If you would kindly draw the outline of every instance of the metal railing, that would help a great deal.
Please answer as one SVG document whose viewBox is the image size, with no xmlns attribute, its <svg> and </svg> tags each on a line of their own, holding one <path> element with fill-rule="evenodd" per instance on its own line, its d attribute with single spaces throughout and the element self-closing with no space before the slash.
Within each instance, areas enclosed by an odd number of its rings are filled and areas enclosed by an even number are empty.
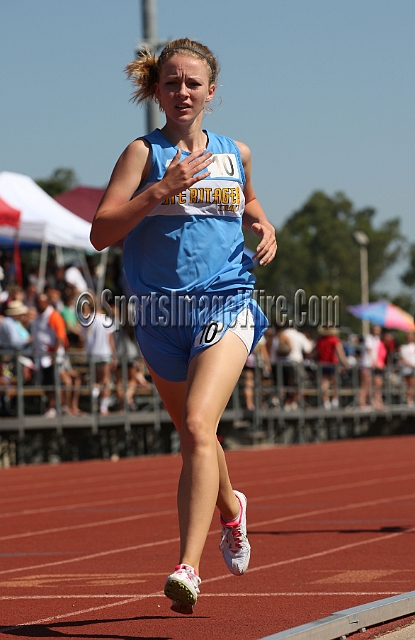
<svg viewBox="0 0 415 640">
<path fill-rule="evenodd" d="M 180 444 L 169 416 L 147 372 L 148 388 L 131 388 L 131 361 L 122 356 L 114 363 L 109 390 L 111 402 L 107 415 L 101 414 L 97 395 L 104 390 L 98 385 L 100 364 L 81 351 L 70 352 L 71 365 L 81 379 L 78 386 L 62 383 L 61 364 L 55 361 L 53 365 L 54 384 L 42 385 L 37 371 L 32 372 L 30 380 L 25 376 L 26 358 L 34 355 L 28 351 L 0 350 L 0 466 L 22 463 L 145 454 L 178 451 Z M 272 375 L 267 375 L 257 366 L 253 373 L 253 406 L 248 410 L 246 403 L 247 373 L 243 371 L 221 419 L 218 433 L 225 446 L 258 444 L 262 442 L 287 444 L 374 434 L 395 433 L 402 427 L 407 434 L 415 421 L 415 408 L 406 403 L 406 385 L 399 366 L 385 368 L 383 375 L 382 397 L 385 407 L 359 407 L 360 375 L 358 366 L 347 370 L 336 367 L 327 393 L 330 400 L 339 399 L 328 408 L 323 403 L 323 366 L 310 361 L 305 366 L 278 361 Z M 67 414 L 61 398 L 64 392 L 79 393 L 80 416 Z M 53 395 L 57 415 L 46 417 L 48 400 Z M 369 396 L 374 392 L 373 379 L 370 379 Z M 133 399 L 133 403 L 127 402 L 127 390 Z M 372 431 L 375 423 L 380 424 L 376 431 Z"/>
<path fill-rule="evenodd" d="M 94 415 L 99 413 L 97 398 L 103 391 L 98 374 L 101 363 L 95 359 L 89 358 L 86 353 L 78 350 L 69 352 L 71 369 L 78 375 L 78 386 L 64 383 L 62 373 L 68 369 L 55 359 L 53 363 L 54 384 L 46 385 L 41 383 L 39 369 L 31 373 L 29 381 L 24 374 L 27 358 L 31 358 L 33 362 L 37 360 L 32 352 L 0 349 L 0 415 L 19 418 L 44 413 L 47 394 L 53 394 L 57 416 L 65 415 L 62 397 L 63 392 L 78 393 L 83 413 Z M 304 411 L 317 408 L 324 408 L 323 393 L 324 365 L 312 362 L 306 364 L 288 363 L 282 360 L 277 362 L 272 374 L 265 375 L 257 365 L 254 375 L 254 396 L 255 412 L 269 407 L 283 411 L 289 407 L 290 397 L 295 396 L 296 409 Z M 111 378 L 108 388 L 110 395 L 110 413 L 120 412 L 133 413 L 143 410 L 153 411 L 159 400 L 155 387 L 145 388 L 137 382 L 133 391 L 134 403 L 127 403 L 128 390 L 134 382 L 129 375 L 129 368 L 133 363 L 122 355 L 113 366 Z M 328 395 L 331 399 L 337 398 L 339 409 L 358 408 L 361 379 L 358 365 L 349 369 L 333 366 L 333 375 L 329 385 Z M 406 403 L 404 379 L 398 366 L 384 368 L 383 372 L 382 399 L 386 406 Z M 244 392 L 245 376 L 243 372 L 238 385 L 238 403 L 234 392 L 230 402 L 231 407 L 239 411 L 244 409 Z M 373 376 L 370 380 L 369 397 L 374 395 Z M 147 371 L 147 381 L 151 381 Z M 30 403 L 30 398 L 38 400 Z"/>
</svg>

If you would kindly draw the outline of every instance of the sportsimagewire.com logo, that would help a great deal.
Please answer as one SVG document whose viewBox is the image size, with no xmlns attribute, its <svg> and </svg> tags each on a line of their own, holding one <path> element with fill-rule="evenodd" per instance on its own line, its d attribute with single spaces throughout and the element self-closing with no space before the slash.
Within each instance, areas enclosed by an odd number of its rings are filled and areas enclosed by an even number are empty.
<svg viewBox="0 0 415 640">
<path fill-rule="evenodd" d="M 98 305 L 93 295 L 88 290 L 79 296 L 76 303 L 76 313 L 78 320 L 83 327 L 88 328 L 94 323 L 98 307 L 106 315 L 105 326 L 109 329 L 118 329 L 127 325 L 135 327 L 139 324 L 163 327 L 170 326 L 188 326 L 194 316 L 191 311 L 198 311 L 198 324 L 203 323 L 203 314 L 207 317 L 214 309 L 216 318 L 232 304 L 233 295 L 185 295 L 172 292 L 168 295 L 163 295 L 152 293 L 148 295 L 116 296 L 108 289 L 103 289 Z M 290 301 L 284 296 L 266 295 L 264 290 L 253 290 L 252 297 L 259 305 L 269 322 L 283 328 L 311 326 L 336 327 L 340 326 L 340 299 L 338 295 L 320 296 L 314 295 L 308 296 L 303 289 L 298 289 Z M 235 295 L 244 292 L 238 291 Z"/>
</svg>

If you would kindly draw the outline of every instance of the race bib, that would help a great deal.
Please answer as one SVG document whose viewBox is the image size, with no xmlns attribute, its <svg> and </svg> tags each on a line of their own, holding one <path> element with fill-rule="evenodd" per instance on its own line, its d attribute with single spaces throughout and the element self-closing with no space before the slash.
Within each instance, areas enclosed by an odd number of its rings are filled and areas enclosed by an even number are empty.
<svg viewBox="0 0 415 640">
<path fill-rule="evenodd" d="M 223 322 L 212 321 L 203 327 L 202 331 L 196 336 L 193 347 L 197 347 L 203 345 L 209 346 L 214 344 L 220 340 L 224 331 L 225 326 Z"/>
<path fill-rule="evenodd" d="M 221 177 L 239 179 L 240 177 L 239 170 L 237 160 L 235 154 L 215 154 L 212 158 L 212 162 L 207 169 L 210 173 L 210 177 L 215 178 L 219 178 Z"/>
</svg>

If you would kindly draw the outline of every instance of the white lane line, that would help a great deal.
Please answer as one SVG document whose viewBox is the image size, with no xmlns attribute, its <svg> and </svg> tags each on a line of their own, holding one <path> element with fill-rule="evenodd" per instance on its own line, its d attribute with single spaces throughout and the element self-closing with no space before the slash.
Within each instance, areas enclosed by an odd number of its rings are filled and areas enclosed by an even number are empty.
<svg viewBox="0 0 415 640">
<path fill-rule="evenodd" d="M 77 509 L 83 509 L 89 507 L 94 507 L 115 504 L 128 503 L 132 503 L 143 500 L 153 500 L 168 497 L 176 496 L 177 492 L 169 492 L 156 494 L 142 495 L 136 495 L 124 498 L 120 498 L 109 500 L 95 501 L 91 502 L 57 506 L 34 509 L 29 509 L 13 512 L 7 512 L 0 514 L 0 518 L 18 517 L 43 513 L 48 513 L 60 511 L 69 511 Z"/>
<path fill-rule="evenodd" d="M 100 492 L 100 493 L 111 492 L 124 492 L 128 489 L 136 489 L 141 486 L 150 487 L 162 484 L 166 484 L 166 474 L 163 474 L 163 477 L 153 481 L 138 479 L 134 482 L 122 484 L 113 484 L 109 487 L 107 484 L 88 488 L 88 493 L 94 494 Z M 10 498 L 0 500 L 0 504 L 13 503 L 20 501 L 24 501 L 43 500 L 53 498 L 66 497 L 86 493 L 86 489 L 82 487 L 76 490 L 66 491 L 62 491 L 46 494 L 33 494 L 17 497 L 8 497 Z M 82 485 L 82 480 L 78 480 L 77 486 Z M 175 475 L 178 479 L 178 471 L 176 471 Z M 108 477 L 105 482 L 108 483 Z"/>
<path fill-rule="evenodd" d="M 27 509 L 19 511 L 0 513 L 0 518 L 15 517 L 44 513 L 62 511 L 69 511 L 75 509 L 80 509 L 93 506 L 126 503 L 133 503 L 140 500 L 145 500 L 156 499 L 175 496 L 177 492 L 167 492 L 163 493 L 146 495 L 136 495 L 124 498 L 83 503 L 79 503 L 34 509 Z M 408 474 L 403 476 L 393 476 L 389 478 L 382 478 L 343 484 L 311 489 L 303 491 L 275 494 L 271 496 L 264 496 L 251 498 L 250 503 L 255 502 L 284 497 L 291 497 L 297 495 L 304 495 L 318 491 L 332 491 L 357 487 L 374 485 L 386 482 L 395 482 L 415 478 L 415 474 Z M 277 480 L 273 484 L 287 482 L 291 479 L 285 479 Z M 241 488 L 245 487 L 249 483 L 242 483 L 238 484 Z M 306 476 L 305 479 L 310 479 L 312 476 Z M 359 470 L 354 469 L 354 473 Z"/>
<path fill-rule="evenodd" d="M 402 471 L 402 465 L 395 463 L 387 466 L 383 465 L 363 466 L 359 468 L 344 468 L 340 466 L 336 469 L 331 471 L 326 471 L 307 474 L 302 474 L 295 476 L 286 475 L 282 477 L 276 478 L 273 477 L 272 482 L 284 484 L 299 481 L 320 479 L 324 479 L 332 477 L 348 475 L 350 474 L 356 476 L 359 472 L 366 473 L 370 471 L 381 471 L 383 474 L 387 468 L 390 467 L 390 469 L 397 468 Z M 256 479 L 248 482 L 239 483 L 242 487 L 255 486 L 259 486 L 263 484 L 270 485 L 270 479 L 266 478 L 260 480 Z M 413 471 L 413 464 L 410 466 Z M 383 477 L 379 479 L 381 481 Z"/>
<path fill-rule="evenodd" d="M 105 480 L 107 481 L 109 475 L 114 479 L 118 480 L 124 478 L 131 480 L 132 476 L 138 481 L 146 481 L 149 476 L 155 475 L 159 477 L 161 472 L 160 469 L 155 469 L 151 468 L 147 470 L 134 465 L 133 470 L 128 473 L 118 473 L 115 467 L 109 469 L 114 473 L 101 475 L 96 474 L 81 476 L 77 475 L 76 479 L 73 478 L 72 473 L 65 478 L 62 467 L 55 467 L 58 471 L 55 477 L 51 475 L 46 480 L 23 484 L 17 482 L 15 477 L 10 484 L 3 482 L 0 488 L 0 503 L 3 492 L 8 498 L 11 491 L 24 491 L 48 487 L 52 484 L 56 486 L 65 486 L 94 483 L 98 484 Z M 311 461 L 292 463 L 284 463 L 284 460 L 277 457 L 278 469 L 284 476 L 286 471 L 292 471 L 299 468 L 303 473 L 306 469 L 316 467 L 321 469 L 321 461 L 318 459 Z M 239 461 L 237 470 L 247 471 L 254 470 L 258 471 L 258 464 L 254 462 L 241 468 Z M 268 466 L 260 468 L 266 470 L 270 473 L 274 473 L 275 465 L 275 459 L 268 461 Z M 168 469 L 162 468 L 163 477 L 168 473 L 177 473 L 179 468 L 170 467 Z M 385 468 L 392 466 L 402 466 L 406 462 L 392 463 L 389 459 L 386 463 Z M 343 464 L 351 464 L 350 469 L 353 470 L 353 460 L 352 456 L 349 461 L 342 456 L 341 460 Z M 106 464 L 106 461 L 96 461 L 96 465 Z M 44 469 L 48 471 L 52 471 L 51 467 L 45 465 Z M 14 471 L 23 471 L 22 467 L 15 467 Z M 174 454 L 169 454 L 169 461 L 174 458 Z M 122 459 L 120 463 L 125 464 L 126 460 Z M 73 466 L 77 463 L 69 463 Z M 263 449 L 260 454 L 263 455 Z M 92 464 L 90 460 L 88 464 Z M 80 470 L 80 466 L 76 469 Z"/>
<path fill-rule="evenodd" d="M 174 514 L 177 510 L 165 510 L 163 511 L 136 515 L 82 524 L 36 531 L 31 531 L 19 534 L 14 534 L 0 537 L 0 541 L 13 540 L 66 531 L 91 528 L 108 525 L 148 518 Z M 363 481 L 356 483 L 349 483 L 332 487 L 323 487 L 315 489 L 305 490 L 283 494 L 276 494 L 272 496 L 253 498 L 251 502 L 259 502 L 265 500 L 275 499 L 281 497 L 292 497 L 302 495 L 307 495 L 324 492 L 338 490 L 342 490 L 355 487 L 388 482 L 394 482 L 403 478 L 397 478 L 393 477 L 384 479 L 377 481 Z M 281 521 L 276 519 L 268 521 L 263 521 L 261 524 Z M 324 513 L 324 511 L 309 512 L 311 516 L 317 513 Z M 415 478 L 412 474 L 404 478 Z M 260 523 L 249 526 L 259 526 Z M 301 513 L 298 517 L 304 517 Z M 296 518 L 293 515 L 288 518 Z M 333 511 L 331 507 L 328 512 Z M 372 503 L 369 504 L 377 504 L 376 502 Z"/>
<path fill-rule="evenodd" d="M 18 628 L 24 626 L 30 626 L 54 621 L 60 619 L 67 618 L 82 614 L 105 609 L 112 607 L 131 603 L 145 598 L 158 597 L 164 593 L 157 591 L 156 593 L 131 597 L 118 602 L 89 608 L 38 620 L 19 624 L 15 626 L 4 628 L 0 628 L 0 632 L 4 633 Z M 301 557 L 261 566 L 248 570 L 249 573 L 256 571 L 267 569 L 285 564 L 289 564 L 307 559 L 323 556 L 350 548 L 381 541 L 381 540 L 388 539 L 401 535 L 405 532 L 400 532 L 384 536 L 380 536 L 367 540 L 323 551 L 319 553 Z M 209 583 L 231 577 L 231 574 L 228 574 L 211 578 L 204 580 L 204 583 Z M 216 594 L 211 594 L 210 597 L 215 597 Z M 354 594 L 361 595 L 361 592 Z M 300 593 L 297 595 L 305 595 Z"/>
<path fill-rule="evenodd" d="M 130 596 L 120 601 L 80 610 L 70 612 L 37 620 L 22 623 L 12 626 L 0 628 L 0 633 L 5 633 L 27 626 L 32 626 L 68 618 L 87 613 L 93 612 L 127 604 L 150 598 L 154 598 L 165 597 L 163 592 L 159 591 L 151 594 L 142 594 L 134 596 Z M 259 594 L 234 594 L 230 593 L 216 594 L 201 594 L 201 597 L 256 597 L 273 597 L 294 596 L 296 597 L 308 595 L 312 596 L 321 595 L 351 595 L 355 596 L 364 595 L 398 595 L 398 592 L 347 592 L 341 593 L 337 592 L 321 594 L 300 592 L 296 593 L 283 593 Z M 69 598 L 74 596 L 67 596 Z"/>
<path fill-rule="evenodd" d="M 140 600 L 153 597 L 158 597 L 161 595 L 165 595 L 158 591 L 157 593 L 137 596 L 113 603 L 107 604 L 97 607 L 89 607 L 91 608 L 70 612 L 37 620 L 23 623 L 13 626 L 0 628 L 0 632 L 5 633 L 14 630 L 19 629 L 20 627 L 36 625 L 44 623 L 53 622 L 57 620 L 71 617 L 91 612 L 131 603 Z"/>
<path fill-rule="evenodd" d="M 400 592 L 393 591 L 361 592 L 350 591 L 346 592 L 284 592 L 262 593 L 204 593 L 197 597 L 293 597 L 308 596 L 312 597 L 319 596 L 363 596 L 399 595 Z"/>
<path fill-rule="evenodd" d="M 312 511 L 304 513 L 295 514 L 291 515 L 259 522 L 248 526 L 248 530 L 255 527 L 278 523 L 283 521 L 296 520 L 305 517 L 335 512 L 338 513 L 339 509 L 343 510 L 357 509 L 385 504 L 392 502 L 401 502 L 406 500 L 415 498 L 415 493 L 405 495 L 393 496 L 386 498 L 381 498 L 376 500 L 372 500 L 359 503 L 350 503 L 346 505 L 336 506 Z"/>
<path fill-rule="evenodd" d="M 70 559 L 70 561 L 78 562 L 96 558 L 120 553 L 124 553 L 141 549 L 175 543 L 180 541 L 179 537 L 157 541 L 152 541 L 148 543 L 144 543 L 139 545 L 135 545 L 123 548 L 100 552 L 92 553 L 94 554 L 83 555 L 79 557 Z M 48 567 L 71 563 L 64 560 L 35 565 L 28 567 L 23 567 L 5 570 L 0 571 L 0 575 Z M 219 534 L 219 531 L 215 532 Z"/>
<path fill-rule="evenodd" d="M 78 486 L 93 483 L 100 485 L 103 481 L 107 481 L 113 479 L 118 480 L 123 479 L 134 480 L 138 482 L 146 482 L 150 476 L 155 476 L 160 477 L 160 470 L 151 468 L 147 470 L 138 468 L 136 464 L 130 472 L 120 473 L 115 467 L 111 467 L 113 473 L 88 475 L 82 476 L 79 472 L 81 465 L 77 467 L 77 474 L 75 479 L 73 476 L 73 469 L 66 478 L 61 467 L 55 467 L 58 471 L 55 477 L 50 476 L 47 480 L 23 484 L 19 483 L 14 477 L 9 485 L 3 481 L 0 491 L 0 497 L 3 491 L 8 497 L 11 491 L 26 491 L 45 487 L 49 488 L 51 485 L 67 487 L 71 485 Z M 177 473 L 177 469 L 171 468 L 163 469 L 163 475 Z M 13 471 L 22 470 L 22 467 L 14 467 Z M 51 470 L 51 466 L 44 465 L 44 469 Z M 68 465 L 76 466 L 75 462 Z M 99 460 L 98 464 L 103 462 Z M 173 459 L 173 455 L 169 456 Z"/>
<path fill-rule="evenodd" d="M 82 524 L 37 531 L 18 534 L 14 534 L 0 537 L 0 541 L 13 540 L 47 534 L 75 530 L 98 527 L 99 526 L 106 526 L 112 524 L 119 524 L 125 522 L 169 515 L 177 513 L 177 509 L 172 509 L 150 513 L 141 514 L 114 519 Z"/>
<path fill-rule="evenodd" d="M 159 546 L 172 543 L 179 541 L 179 537 L 158 541 L 154 541 L 142 544 L 130 546 L 123 548 L 109 550 L 58 561 L 0 571 L 0 575 L 25 571 L 53 566 L 60 566 L 64 564 L 68 564 L 105 556 Z M 339 505 L 333 507 L 294 514 L 256 523 L 249 525 L 248 530 L 253 528 L 270 524 L 275 524 L 292 520 L 297 520 L 302 518 L 334 512 L 338 513 Z M 415 493 L 406 495 L 394 496 L 386 498 L 358 503 L 352 503 L 348 505 L 342 506 L 342 510 L 351 509 L 355 509 L 382 504 L 390 502 L 398 502 L 403 501 L 409 498 L 415 498 Z M 220 530 L 212 530 L 207 535 L 216 535 L 220 533 Z M 378 539 L 385 539 L 386 535 L 382 534 Z M 218 578 L 223 579 L 229 575 Z M 406 532 L 397 532 L 400 534 Z"/>
<path fill-rule="evenodd" d="M 347 550 L 357 547 L 387 540 L 409 533 L 415 532 L 415 528 L 407 530 L 393 533 L 386 535 L 381 535 L 365 540 L 325 550 L 321 552 L 316 552 L 312 554 L 284 560 L 255 567 L 248 569 L 246 573 L 251 573 L 266 570 L 280 566 L 287 565 L 303 561 L 321 557 Z M 202 582 L 207 583 L 214 582 L 228 578 L 228 573 L 223 575 L 206 579 Z"/>
<path fill-rule="evenodd" d="M 51 484 L 68 486 L 73 484 L 78 485 L 80 481 L 84 484 L 89 483 L 99 483 L 108 479 L 108 474 L 102 475 L 94 474 L 89 477 L 91 466 L 101 471 L 103 463 L 107 465 L 108 461 L 89 461 L 85 469 L 86 473 L 83 477 L 75 479 L 70 475 L 63 480 L 57 479 L 63 477 L 61 472 L 58 477 L 42 474 L 47 480 L 29 483 L 24 485 L 16 482 L 14 477 L 11 484 L 4 482 L 0 488 L 0 497 L 3 490 L 9 498 L 11 491 L 25 491 L 50 486 Z M 252 469 L 258 471 L 258 465 L 255 459 L 260 453 L 261 457 L 271 450 L 272 459 L 267 460 L 265 469 L 270 473 L 275 473 L 275 466 L 277 462 L 279 472 L 285 475 L 285 471 L 291 471 L 298 468 L 303 471 L 308 468 L 321 467 L 321 461 L 320 456 L 298 462 L 283 462 L 286 460 L 285 451 L 271 445 L 269 448 L 249 451 L 245 451 L 244 455 L 251 454 L 249 458 L 254 458 L 254 462 L 241 467 L 239 460 L 234 472 Z M 131 462 L 131 472 L 117 473 L 116 469 L 111 468 L 113 479 L 126 478 L 131 479 L 132 473 L 137 476 L 136 481 L 148 479 L 149 475 L 160 475 L 160 469 L 144 468 L 145 459 L 141 458 L 140 463 L 124 459 L 119 462 L 125 469 L 125 465 Z M 355 448 L 348 447 L 346 455 L 334 459 L 324 460 L 327 463 L 352 465 L 346 469 L 344 473 L 356 471 L 356 467 L 353 467 L 353 461 L 356 457 Z M 411 465 L 412 461 L 400 461 L 396 463 L 391 463 L 389 458 L 385 454 L 385 464 L 381 464 L 381 468 L 386 469 L 404 465 Z M 229 464 L 236 464 L 233 458 L 239 452 L 227 452 Z M 168 473 L 177 473 L 177 469 L 171 468 L 163 469 L 163 477 Z M 374 453 L 372 443 L 368 451 L 373 457 Z M 380 466 L 363 468 L 367 470 L 373 470 Z M 359 453 L 362 453 L 361 443 L 355 443 L 359 445 Z M 314 452 L 311 446 L 309 450 L 311 456 Z M 379 446 L 374 454 L 378 455 Z M 46 467 L 47 472 L 51 471 L 50 467 Z M 346 443 L 342 442 L 342 448 Z M 26 499 L 26 495 L 20 499 Z M 170 455 L 170 459 L 175 457 Z"/>
<path fill-rule="evenodd" d="M 282 592 L 260 593 L 237 593 L 233 592 L 225 593 L 201 593 L 197 598 L 204 597 L 291 597 L 308 596 L 312 597 L 317 596 L 363 596 L 399 595 L 400 591 L 344 591 L 340 592 L 334 591 L 332 592 Z M 66 595 L 37 595 L 31 596 L 27 595 L 17 596 L 0 596 L 0 600 L 40 600 L 44 599 L 48 600 L 61 599 L 107 599 L 130 598 L 157 597 L 157 593 L 150 596 L 145 596 L 142 594 L 94 594 L 82 595 L 78 594 Z M 161 597 L 165 597 L 161 591 L 158 595 Z"/>
<path fill-rule="evenodd" d="M 348 474 L 356 474 L 361 471 L 366 473 L 369 471 L 392 469 L 397 468 L 402 469 L 402 462 L 383 465 L 377 465 L 358 467 L 352 467 L 348 468 L 340 467 L 334 470 L 315 473 L 303 474 L 295 476 L 284 475 L 283 470 L 279 468 L 282 477 L 277 478 L 273 477 L 273 483 L 285 483 L 293 481 L 322 478 Z M 138 477 L 134 482 L 106 487 L 99 486 L 90 488 L 91 491 L 124 491 L 130 488 L 136 488 L 144 481 Z M 31 499 L 45 499 L 69 496 L 86 493 L 83 487 L 82 489 L 67 491 L 62 491 L 46 494 L 31 495 Z M 166 474 L 172 474 L 177 475 L 178 469 L 163 472 L 163 478 L 148 482 L 146 477 L 145 486 L 156 486 L 165 482 L 165 478 Z M 10 497 L 10 491 L 8 491 L 8 497 L 0 500 L 0 504 L 13 503 L 27 500 L 27 494 L 19 497 Z M 269 478 L 265 478 L 259 482 L 257 477 L 256 481 L 238 483 L 242 487 L 255 486 L 263 484 L 269 484 Z M 82 478 L 75 481 L 65 483 L 65 487 L 68 484 L 85 484 Z M 115 479 L 126 476 L 131 480 L 131 475 L 123 474 Z M 36 485 L 28 487 L 32 492 Z M 269 473 L 275 474 L 274 470 L 270 469 Z M 305 466 L 298 465 L 303 471 Z M 98 479 L 100 483 L 104 478 L 100 477 Z M 88 480 L 93 482 L 94 478 Z M 1 513 L 0 517 L 4 517 Z"/>
<path fill-rule="evenodd" d="M 249 499 L 249 503 L 266 501 L 286 497 L 293 497 L 312 494 L 322 492 L 342 491 L 346 489 L 349 489 L 380 484 L 384 484 L 387 482 L 393 482 L 402 480 L 413 479 L 415 478 L 415 474 L 407 474 L 409 475 L 397 477 L 395 476 L 388 478 L 384 478 L 373 480 L 362 481 L 350 483 L 346 483 L 339 485 L 323 486 L 318 488 L 308 489 L 271 495 L 267 496 L 253 497 Z M 287 505 L 278 505 L 282 507 Z"/>
</svg>

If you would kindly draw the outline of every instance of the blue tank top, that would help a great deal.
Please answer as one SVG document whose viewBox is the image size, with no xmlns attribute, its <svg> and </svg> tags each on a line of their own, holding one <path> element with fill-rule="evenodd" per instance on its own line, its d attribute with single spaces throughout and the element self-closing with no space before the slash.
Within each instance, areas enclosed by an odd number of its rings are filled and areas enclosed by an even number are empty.
<svg viewBox="0 0 415 640">
<path fill-rule="evenodd" d="M 124 242 L 124 268 L 129 283 L 134 293 L 141 295 L 153 292 L 163 294 L 174 291 L 179 294 L 202 293 L 253 289 L 255 279 L 249 270 L 252 266 L 252 261 L 243 251 L 242 215 L 244 210 L 244 193 L 245 175 L 238 147 L 232 139 L 205 131 L 208 138 L 207 150 L 214 154 L 214 161 L 208 168 L 210 175 L 189 188 L 159 204 L 129 233 Z M 158 129 L 143 137 L 151 146 L 151 169 L 146 180 L 137 190 L 133 197 L 162 179 L 178 148 L 173 146 Z M 191 154 L 182 150 L 182 159 Z"/>
</svg>

